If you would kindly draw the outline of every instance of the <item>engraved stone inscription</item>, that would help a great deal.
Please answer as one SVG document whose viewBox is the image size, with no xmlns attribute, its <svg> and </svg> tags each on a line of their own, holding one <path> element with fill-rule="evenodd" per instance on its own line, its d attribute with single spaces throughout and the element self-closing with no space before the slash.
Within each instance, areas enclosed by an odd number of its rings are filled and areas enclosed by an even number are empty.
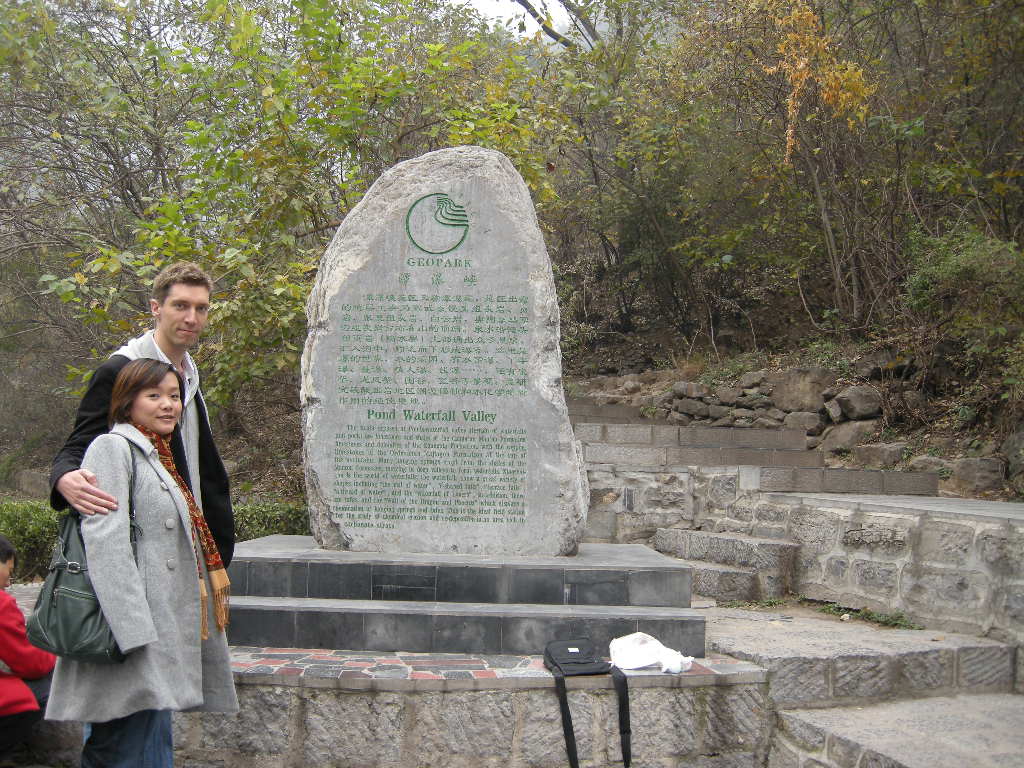
<svg viewBox="0 0 1024 768">
<path fill-rule="evenodd" d="M 527 394 L 526 364 L 529 333 L 529 297 L 525 295 L 416 294 L 412 293 L 384 294 L 368 293 L 354 303 L 341 303 L 337 326 L 338 394 L 340 404 L 390 406 L 420 403 L 422 397 L 453 396 L 521 397 Z M 370 420 L 395 419 L 397 411 L 375 409 L 366 415 Z M 426 416 L 414 410 L 407 414 L 403 409 L 397 418 L 423 420 Z"/>
<path fill-rule="evenodd" d="M 392 528 L 402 520 L 488 524 L 494 523 L 525 524 L 526 429 L 450 425 L 373 425 L 347 425 L 346 433 L 338 433 L 335 443 L 335 480 L 332 497 L 332 511 L 338 521 L 347 526 Z"/>
</svg>

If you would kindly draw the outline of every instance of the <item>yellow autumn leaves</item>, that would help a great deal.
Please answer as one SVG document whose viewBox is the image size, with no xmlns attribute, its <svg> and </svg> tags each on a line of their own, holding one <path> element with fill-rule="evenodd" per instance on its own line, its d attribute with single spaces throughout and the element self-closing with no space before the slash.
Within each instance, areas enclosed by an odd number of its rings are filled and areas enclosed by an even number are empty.
<svg viewBox="0 0 1024 768">
<path fill-rule="evenodd" d="M 835 117 L 847 116 L 851 129 L 855 123 L 854 117 L 861 121 L 865 117 L 867 100 L 878 87 L 867 81 L 863 69 L 852 62 L 839 60 L 834 53 L 834 45 L 831 37 L 823 32 L 819 17 L 811 8 L 801 2 L 789 7 L 788 12 L 779 7 L 772 19 L 782 38 L 777 47 L 778 61 L 764 68 L 770 73 L 783 72 L 789 83 L 790 89 L 787 99 L 787 122 L 785 164 L 790 164 L 796 145 L 796 130 L 801 109 L 809 95 L 809 89 L 816 85 L 821 100 L 830 107 Z"/>
</svg>

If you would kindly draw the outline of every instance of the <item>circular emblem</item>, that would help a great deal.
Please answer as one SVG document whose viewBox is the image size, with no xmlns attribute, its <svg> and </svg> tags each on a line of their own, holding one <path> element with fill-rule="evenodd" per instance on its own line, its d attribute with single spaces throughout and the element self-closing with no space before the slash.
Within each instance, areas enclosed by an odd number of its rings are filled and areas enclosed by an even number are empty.
<svg viewBox="0 0 1024 768">
<path fill-rule="evenodd" d="M 457 203 L 444 193 L 431 193 L 420 198 L 410 208 L 406 217 L 407 234 L 414 245 L 424 252 L 436 255 L 448 253 L 461 245 L 469 230 L 469 219 L 464 207 Z"/>
</svg>

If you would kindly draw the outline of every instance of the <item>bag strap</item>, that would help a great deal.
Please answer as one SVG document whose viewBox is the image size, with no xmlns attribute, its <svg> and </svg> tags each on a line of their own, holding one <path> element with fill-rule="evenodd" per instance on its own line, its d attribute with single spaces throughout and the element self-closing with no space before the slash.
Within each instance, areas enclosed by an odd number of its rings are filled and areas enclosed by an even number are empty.
<svg viewBox="0 0 1024 768">
<path fill-rule="evenodd" d="M 621 669 L 613 665 L 610 670 L 615 688 L 618 702 L 620 741 L 624 768 L 629 768 L 631 761 L 631 731 L 629 705 L 628 686 L 626 675 Z"/>
<path fill-rule="evenodd" d="M 564 736 L 569 763 L 571 768 L 579 767 L 573 724 L 568 702 L 564 675 L 556 664 L 551 670 L 555 680 L 555 686 L 559 701 Z"/>
<path fill-rule="evenodd" d="M 627 677 L 621 669 L 612 665 L 611 671 L 617 699 L 620 742 L 624 768 L 631 768 L 631 731 Z M 571 768 L 579 768 L 578 756 L 573 724 L 568 702 L 565 678 L 556 664 L 551 670 L 555 683 L 556 692 L 558 696 L 567 755 Z"/>
<path fill-rule="evenodd" d="M 131 460 L 131 470 L 129 478 L 129 537 L 134 559 L 138 562 L 137 541 L 142 532 L 140 526 L 136 523 L 135 504 L 135 481 L 137 464 L 136 463 L 136 452 L 135 447 L 131 440 L 125 436 L 121 435 L 128 443 Z"/>
</svg>

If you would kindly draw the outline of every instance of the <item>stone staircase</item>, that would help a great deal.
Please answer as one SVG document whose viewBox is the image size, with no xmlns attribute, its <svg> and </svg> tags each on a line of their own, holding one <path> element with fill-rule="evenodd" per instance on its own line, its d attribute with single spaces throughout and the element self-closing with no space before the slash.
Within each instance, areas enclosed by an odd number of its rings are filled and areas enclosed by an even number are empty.
<svg viewBox="0 0 1024 768">
<path fill-rule="evenodd" d="M 815 616 L 733 609 L 712 609 L 708 624 L 708 650 L 755 663 L 768 671 L 768 687 L 770 740 L 765 763 L 768 768 L 794 768 L 798 766 L 821 768 L 994 768 L 998 766 L 1024 766 L 1024 697 L 1012 694 L 1015 675 L 1015 648 L 993 640 L 941 631 L 888 629 L 860 622 L 842 622 Z"/>
<path fill-rule="evenodd" d="M 583 443 L 585 461 L 592 476 L 614 474 L 634 478 L 641 472 L 675 478 L 711 474 L 710 486 L 732 487 L 733 491 L 750 497 L 770 493 L 849 493 L 899 495 L 936 495 L 939 477 L 933 473 L 825 468 L 822 452 L 807 449 L 807 438 L 802 430 L 713 427 L 683 427 L 646 423 L 576 423 L 575 436 Z M 694 593 L 721 601 L 754 601 L 781 597 L 796 590 L 795 566 L 800 543 L 788 538 L 786 527 L 755 521 L 745 528 L 740 520 L 723 523 L 732 530 L 711 530 L 707 527 L 724 521 L 699 521 L 700 500 L 693 498 L 684 523 L 657 528 L 648 543 L 659 552 L 678 558 L 693 570 Z M 598 509 L 589 534 L 595 539 L 608 535 L 612 527 Z M 636 492 L 626 487 L 627 504 L 634 502 Z M 691 481 L 691 497 L 698 494 L 692 489 L 701 483 Z M 731 482 L 723 467 L 736 474 Z M 600 406 L 591 406 L 593 418 Z"/>
<path fill-rule="evenodd" d="M 757 602 L 797 593 L 885 612 L 905 610 L 933 629 L 901 630 L 808 615 L 808 608 L 793 608 L 798 615 L 725 607 L 708 608 L 708 655 L 722 654 L 754 663 L 768 671 L 768 747 L 750 764 L 775 768 L 940 768 L 1024 766 L 1024 664 L 1020 612 L 1011 612 L 1024 585 L 1021 544 L 1024 539 L 1024 505 L 938 497 L 938 476 L 933 473 L 824 468 L 819 452 L 803 449 L 805 436 L 780 430 L 672 427 L 608 422 L 577 424 L 598 498 L 613 500 L 620 488 L 625 502 L 613 512 L 627 516 L 648 495 L 660 520 L 646 543 L 692 568 L 694 593 L 723 602 Z M 647 532 L 637 524 L 615 527 L 599 503 L 600 531 L 623 537 Z M 666 511 L 665 498 L 679 498 L 683 487 L 689 494 L 675 517 Z M 660 482 L 676 494 L 650 492 Z M 1006 642 L 973 635 L 989 634 Z"/>
<path fill-rule="evenodd" d="M 785 540 L 754 537 L 741 534 L 681 529 L 658 529 L 652 545 L 657 551 L 679 558 L 693 571 L 693 592 L 722 601 L 756 601 L 782 597 L 791 593 L 795 586 L 795 563 L 799 548 L 797 543 Z"/>
</svg>

